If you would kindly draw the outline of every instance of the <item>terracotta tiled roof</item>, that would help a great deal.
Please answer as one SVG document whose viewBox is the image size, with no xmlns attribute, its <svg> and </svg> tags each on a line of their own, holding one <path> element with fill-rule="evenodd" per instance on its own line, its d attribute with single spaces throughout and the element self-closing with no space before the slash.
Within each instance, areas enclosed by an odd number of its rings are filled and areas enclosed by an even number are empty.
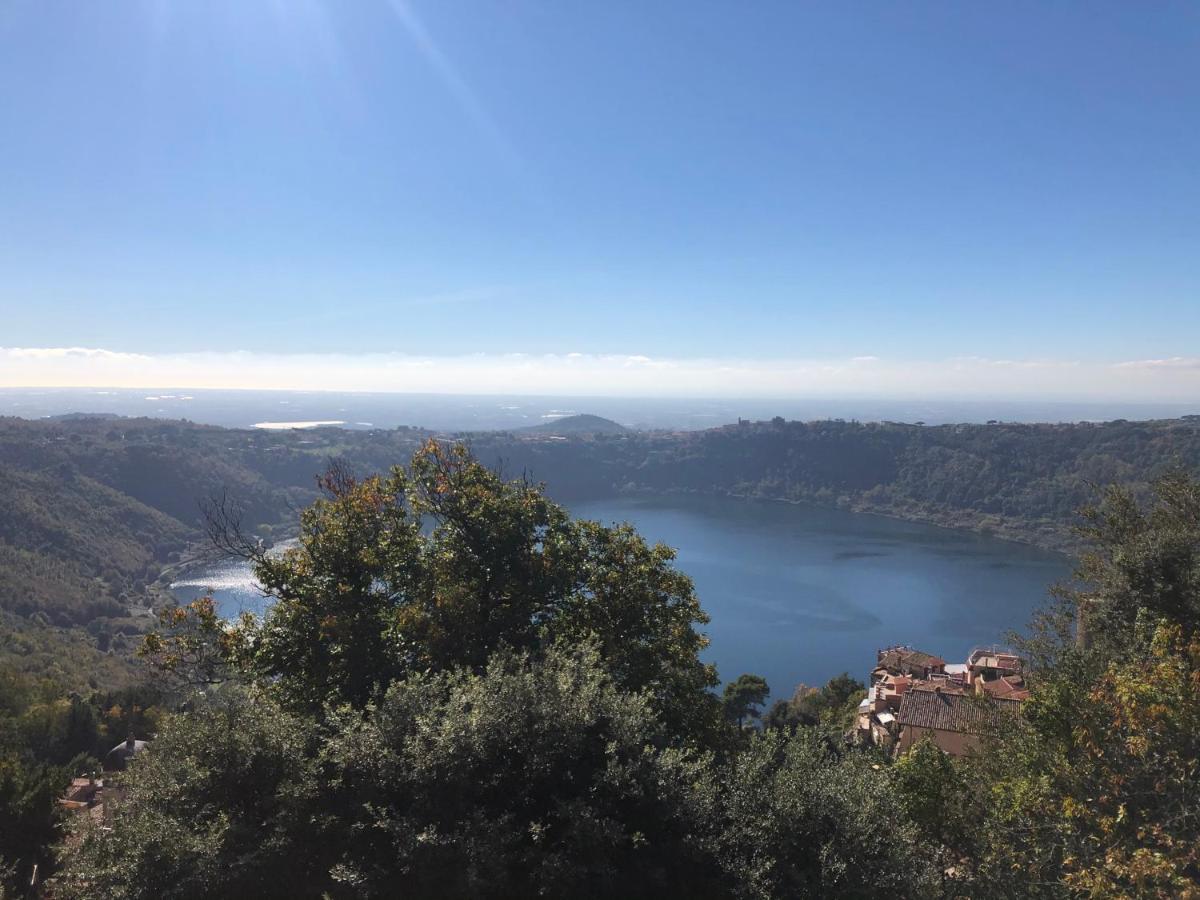
<svg viewBox="0 0 1200 900">
<path fill-rule="evenodd" d="M 907 667 L 917 669 L 944 667 L 944 660 L 931 654 L 918 650 L 906 647 L 897 647 L 881 652 L 878 657 L 878 666 L 891 670 L 899 670 Z"/>
<path fill-rule="evenodd" d="M 1017 699 L 1025 699 L 1030 696 L 1023 679 L 1019 676 L 1006 676 L 989 682 L 979 681 L 982 690 L 993 697 Z"/>
<path fill-rule="evenodd" d="M 1014 721 L 1020 716 L 1021 702 L 1017 700 L 994 698 L 979 698 L 966 696 L 959 693 L 922 689 L 908 692 L 904 695 L 897 718 L 900 726 L 912 726 L 956 732 L 977 734 Z"/>
<path fill-rule="evenodd" d="M 915 681 L 911 686 L 911 690 L 918 691 L 940 692 L 954 694 L 964 694 L 968 689 L 959 681 L 947 678 L 934 678 L 932 679 Z"/>
</svg>

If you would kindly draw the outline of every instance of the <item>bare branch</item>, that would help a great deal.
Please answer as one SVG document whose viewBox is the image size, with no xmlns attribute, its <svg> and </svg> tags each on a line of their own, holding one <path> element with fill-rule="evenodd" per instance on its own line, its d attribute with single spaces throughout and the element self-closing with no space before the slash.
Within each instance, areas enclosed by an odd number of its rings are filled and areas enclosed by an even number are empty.
<svg viewBox="0 0 1200 900">
<path fill-rule="evenodd" d="M 247 533 L 242 526 L 242 510 L 229 498 L 227 490 L 223 489 L 219 495 L 213 495 L 200 505 L 205 523 L 205 530 L 210 543 L 220 555 L 239 558 L 253 561 L 261 558 L 265 551 L 261 539 Z"/>
<path fill-rule="evenodd" d="M 325 471 L 316 476 L 317 487 L 327 498 L 332 499 L 349 494 L 359 483 L 344 458 L 328 457 Z"/>
</svg>

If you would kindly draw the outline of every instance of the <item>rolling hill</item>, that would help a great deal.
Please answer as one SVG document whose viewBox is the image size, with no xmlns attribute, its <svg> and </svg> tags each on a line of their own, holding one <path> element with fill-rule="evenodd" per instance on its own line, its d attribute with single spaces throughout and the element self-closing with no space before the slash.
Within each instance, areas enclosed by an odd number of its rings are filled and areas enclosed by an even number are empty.
<svg viewBox="0 0 1200 900">
<path fill-rule="evenodd" d="M 601 434 L 620 434 L 629 433 L 629 429 L 612 420 L 589 414 L 580 414 L 560 418 L 521 430 L 522 433 L 532 433 L 562 435 Z"/>
</svg>

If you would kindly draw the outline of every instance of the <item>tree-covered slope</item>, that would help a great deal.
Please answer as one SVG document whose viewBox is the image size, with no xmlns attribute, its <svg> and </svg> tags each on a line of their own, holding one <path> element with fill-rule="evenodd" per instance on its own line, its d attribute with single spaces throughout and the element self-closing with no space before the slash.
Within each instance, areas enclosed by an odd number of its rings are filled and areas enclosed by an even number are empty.
<svg viewBox="0 0 1200 900">
<path fill-rule="evenodd" d="M 625 433 L 630 429 L 612 420 L 591 414 L 580 414 L 560 418 L 523 429 L 522 432 L 559 435 L 578 434 L 614 434 Z"/>
<path fill-rule="evenodd" d="M 55 623 L 87 622 L 102 615 L 122 616 L 128 595 L 141 592 L 155 578 L 168 553 L 182 549 L 193 530 L 178 520 L 92 479 L 69 471 L 22 471 L 0 464 L 0 598 L 0 607 L 28 616 L 42 611 Z"/>
<path fill-rule="evenodd" d="M 41 421 L 0 418 L 0 608 L 39 621 L 63 626 L 123 617 L 130 608 L 144 608 L 154 599 L 148 590 L 167 564 L 177 561 L 189 546 L 204 542 L 202 506 L 214 497 L 227 496 L 249 528 L 292 522 L 297 509 L 316 496 L 314 477 L 332 458 L 352 454 L 358 466 L 381 469 L 410 452 L 415 439 L 406 429 L 363 436 L 335 430 L 278 433 L 220 428 L 160 420 L 83 417 Z"/>
<path fill-rule="evenodd" d="M 1055 547 L 1069 546 L 1077 510 L 1094 498 L 1093 484 L 1123 484 L 1142 495 L 1149 481 L 1173 467 L 1200 470 L 1200 419 L 1067 425 L 1015 424 L 936 426 L 835 421 L 746 423 L 697 432 L 578 433 L 552 440 L 539 432 L 470 435 L 472 449 L 484 463 L 546 482 L 551 495 L 566 500 L 631 492 L 696 492 L 815 503 L 981 530 Z M 59 624 L 116 616 L 118 606 L 145 605 L 144 587 L 192 541 L 202 540 L 201 503 L 223 493 L 240 509 L 247 527 L 294 523 L 295 511 L 316 497 L 314 475 L 338 458 L 357 474 L 381 472 L 408 456 L 427 433 L 416 429 L 358 432 L 335 429 L 288 431 L 237 430 L 145 419 L 79 419 L 34 422 L 0 418 L 0 606 L 29 615 L 42 611 Z"/>
<path fill-rule="evenodd" d="M 1200 416 L 1178 420 L 1067 424 L 919 425 L 833 421 L 748 423 L 697 432 L 632 434 L 562 442 L 535 442 L 477 435 L 473 449 L 486 461 L 502 460 L 512 470 L 529 472 L 561 496 L 621 491 L 717 493 L 824 504 L 982 530 L 1050 546 L 1069 545 L 1077 510 L 1095 498 L 1094 485 L 1123 484 L 1143 495 L 1149 482 L 1171 468 L 1200 469 Z"/>
</svg>

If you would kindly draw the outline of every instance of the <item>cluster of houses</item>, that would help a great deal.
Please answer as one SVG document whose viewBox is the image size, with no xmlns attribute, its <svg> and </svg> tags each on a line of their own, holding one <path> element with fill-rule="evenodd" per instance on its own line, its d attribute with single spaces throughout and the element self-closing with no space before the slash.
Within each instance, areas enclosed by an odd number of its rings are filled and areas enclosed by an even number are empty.
<svg viewBox="0 0 1200 900">
<path fill-rule="evenodd" d="M 1019 656 L 993 648 L 976 648 L 964 664 L 949 664 L 937 656 L 906 646 L 894 646 L 878 651 L 866 698 L 859 705 L 856 722 L 857 738 L 901 755 L 926 737 L 949 755 L 961 756 L 978 746 L 984 736 L 1012 726 L 1020 718 L 1022 702 L 1029 697 Z"/>
<path fill-rule="evenodd" d="M 127 739 L 116 746 L 104 756 L 102 774 L 74 778 L 64 794 L 58 801 L 60 807 L 91 819 L 93 824 L 108 827 L 113 820 L 115 807 L 124 797 L 120 775 L 132 760 L 148 746 L 148 742 L 137 739 L 131 734 Z M 71 852 L 77 850 L 83 838 L 83 831 L 75 830 L 67 835 L 66 844 Z M 42 884 L 38 865 L 34 865 L 28 888 L 35 894 Z"/>
<path fill-rule="evenodd" d="M 148 746 L 148 742 L 135 739 L 132 735 L 107 753 L 103 762 L 103 775 L 74 778 L 63 797 L 58 801 L 63 808 L 88 814 L 97 822 L 110 820 L 114 803 L 122 799 L 123 791 L 120 785 L 119 773 L 125 770 L 131 760 Z"/>
</svg>

